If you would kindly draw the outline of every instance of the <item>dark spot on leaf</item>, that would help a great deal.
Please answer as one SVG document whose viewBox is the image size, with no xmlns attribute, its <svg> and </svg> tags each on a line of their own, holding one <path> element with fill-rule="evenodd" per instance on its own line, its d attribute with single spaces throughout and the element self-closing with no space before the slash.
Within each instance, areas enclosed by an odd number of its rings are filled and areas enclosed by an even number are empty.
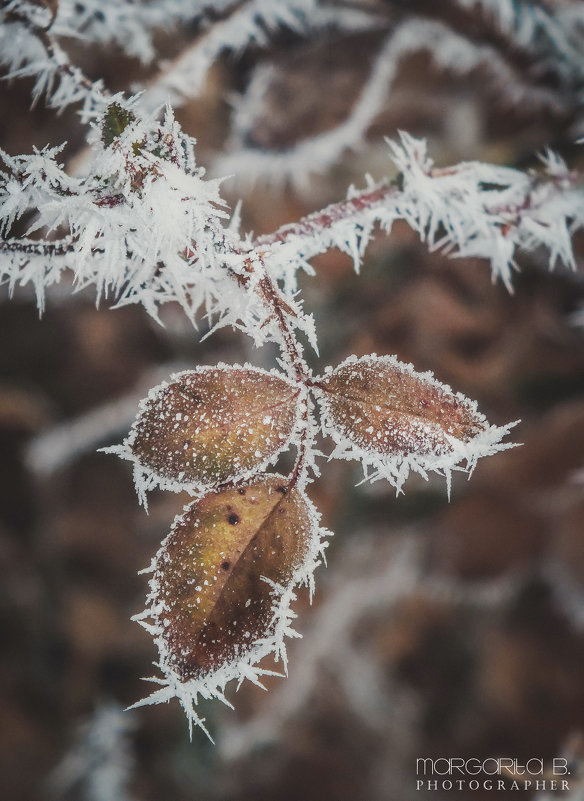
<svg viewBox="0 0 584 801">
<path fill-rule="evenodd" d="M 232 525 L 237 525 L 240 521 L 240 519 L 238 515 L 234 513 L 231 513 L 228 517 L 227 519 L 229 524 Z"/>
<path fill-rule="evenodd" d="M 246 490 L 242 488 L 238 490 L 238 491 L 240 495 L 244 495 L 246 494 Z"/>
<path fill-rule="evenodd" d="M 230 562 L 229 561 L 225 561 L 221 563 L 221 568 L 225 571 L 229 570 L 230 566 Z"/>
<path fill-rule="evenodd" d="M 287 487 L 282 485 L 277 487 L 277 491 L 283 494 L 284 495 L 287 493 L 288 489 Z"/>
</svg>

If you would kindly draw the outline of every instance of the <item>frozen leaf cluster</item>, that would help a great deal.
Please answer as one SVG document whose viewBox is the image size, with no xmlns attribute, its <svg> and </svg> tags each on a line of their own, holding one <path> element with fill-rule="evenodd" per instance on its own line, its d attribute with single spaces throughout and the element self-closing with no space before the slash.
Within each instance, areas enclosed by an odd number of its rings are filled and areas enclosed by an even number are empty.
<svg viewBox="0 0 584 801">
<path fill-rule="evenodd" d="M 315 475 L 316 402 L 320 410 L 322 433 L 331 436 L 337 445 L 329 458 L 359 459 L 369 479 L 385 478 L 399 490 L 411 470 L 427 478 L 430 470 L 445 475 L 449 486 L 453 469 L 473 469 L 478 458 L 510 447 L 500 442 L 511 426 L 491 427 L 473 403 L 427 374 L 420 374 L 393 358 L 372 356 L 357 359 L 353 357 L 318 378 L 305 373 L 294 384 L 284 373 L 268 372 L 248 366 L 204 367 L 180 373 L 153 389 L 142 404 L 128 439 L 116 452 L 133 462 L 137 489 L 143 500 L 148 489 L 187 490 L 198 497 L 178 516 L 147 572 L 152 572 L 146 610 L 135 618 L 153 635 L 158 648 L 161 688 L 139 704 L 179 699 L 190 723 L 206 728 L 196 711 L 198 698 L 218 697 L 225 702 L 224 687 L 232 679 L 257 681 L 265 670 L 257 665 L 268 653 L 285 662 L 285 636 L 293 636 L 291 603 L 298 585 L 313 586 L 313 572 L 321 560 L 324 534 L 317 513 L 305 493 L 311 470 Z M 288 477 L 263 472 L 289 446 L 297 448 L 296 464 Z"/>
</svg>

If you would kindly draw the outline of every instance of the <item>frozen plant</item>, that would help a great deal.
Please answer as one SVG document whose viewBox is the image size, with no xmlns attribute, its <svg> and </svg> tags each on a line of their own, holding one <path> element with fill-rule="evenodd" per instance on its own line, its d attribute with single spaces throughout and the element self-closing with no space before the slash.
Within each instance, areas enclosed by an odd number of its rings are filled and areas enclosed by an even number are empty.
<svg viewBox="0 0 584 801">
<path fill-rule="evenodd" d="M 493 276 L 511 288 L 516 252 L 547 250 L 550 265 L 575 266 L 570 234 L 584 226 L 582 176 L 549 151 L 538 170 L 524 171 L 474 162 L 436 169 L 424 142 L 405 133 L 387 145 L 399 177 L 349 190 L 345 199 L 259 238 L 239 233 L 239 209 L 232 213 L 221 196 L 219 179 L 208 179 L 195 158 L 194 140 L 180 128 L 168 103 L 162 110 L 145 111 L 143 96 L 112 95 L 70 63 L 57 39 L 74 32 L 102 42 L 108 35 L 127 48 L 137 30 L 144 32 L 139 56 L 150 59 L 150 28 L 161 24 L 156 4 L 105 4 L 98 23 L 91 4 L 5 2 L 0 56 L 16 74 L 37 75 L 35 98 L 44 93 L 55 108 L 82 102 L 83 118 L 90 126 L 91 161 L 84 175 L 70 175 L 59 161 L 60 147 L 47 147 L 30 155 L 1 154 L 0 195 L 0 280 L 11 288 L 32 284 L 42 312 L 46 290 L 67 275 L 74 289 L 95 286 L 97 300 L 112 300 L 117 306 L 138 303 L 157 320 L 161 304 L 177 302 L 191 321 L 204 314 L 214 329 L 228 325 L 250 336 L 257 347 L 271 341 L 280 348 L 279 360 L 269 372 L 247 364 L 199 366 L 173 375 L 149 392 L 124 443 L 112 450 L 132 463 L 137 493 L 144 506 L 151 488 L 189 492 L 194 500 L 180 512 L 147 571 L 151 574 L 146 610 L 135 617 L 152 635 L 159 651 L 157 689 L 141 704 L 179 699 L 190 723 L 206 728 L 195 708 L 200 697 L 225 699 L 225 687 L 231 680 L 261 682 L 261 659 L 272 653 L 286 671 L 286 636 L 294 636 L 292 603 L 301 584 L 314 591 L 314 570 L 322 560 L 326 535 L 305 489 L 318 475 L 321 434 L 335 444 L 328 457 L 360 461 L 367 481 L 387 480 L 400 493 L 409 473 L 444 475 L 449 492 L 452 471 L 473 469 L 478 459 L 511 447 L 502 441 L 512 425 L 491 426 L 474 403 L 433 377 L 389 355 L 353 356 L 317 376 L 302 355 L 305 342 L 318 354 L 315 322 L 298 297 L 297 273 L 315 274 L 310 259 L 335 247 L 350 255 L 357 271 L 376 228 L 389 234 L 395 220 L 405 220 L 430 247 L 489 260 Z M 318 2 L 256 2 L 231 8 L 233 15 L 253 11 L 246 42 L 274 24 L 310 27 L 329 15 Z M 281 453 L 295 449 L 294 467 L 285 476 L 274 472 Z M 165 3 L 165 21 L 181 20 L 185 3 Z M 17 221 L 28 223 L 25 238 L 13 234 Z M 216 43 L 214 54 L 236 46 L 228 39 Z"/>
</svg>

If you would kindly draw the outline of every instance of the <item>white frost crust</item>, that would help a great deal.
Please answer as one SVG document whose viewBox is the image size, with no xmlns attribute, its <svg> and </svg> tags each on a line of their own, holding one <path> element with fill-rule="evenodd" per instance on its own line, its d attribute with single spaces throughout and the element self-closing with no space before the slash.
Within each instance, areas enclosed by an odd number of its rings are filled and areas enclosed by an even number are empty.
<svg viewBox="0 0 584 801">
<path fill-rule="evenodd" d="M 399 143 L 387 140 L 393 161 L 400 173 L 401 185 L 389 188 L 383 200 L 339 213 L 340 203 L 323 210 L 321 216 L 331 211 L 332 218 L 326 226 L 318 224 L 318 212 L 293 225 L 280 242 L 260 237 L 255 244 L 266 248 L 265 263 L 273 275 L 282 276 L 282 264 L 288 264 L 287 273 L 292 277 L 299 269 L 310 275 L 315 274 L 309 260 L 331 248 L 337 248 L 351 257 L 357 273 L 376 226 L 389 235 L 395 221 L 404 220 L 432 250 L 440 250 L 452 257 L 477 258 L 489 260 L 493 281 L 500 279 L 511 293 L 513 274 L 518 269 L 516 258 L 518 252 L 547 251 L 550 271 L 559 263 L 572 270 L 578 269 L 571 239 L 575 231 L 584 228 L 584 196 L 576 173 L 570 171 L 562 159 L 550 150 L 541 156 L 543 170 L 526 172 L 517 169 L 479 162 L 464 162 L 448 168 L 436 169 L 428 153 L 427 142 L 400 131 Z M 365 191 L 350 187 L 346 198 L 350 201 L 382 187 L 368 176 Z"/>
<path fill-rule="evenodd" d="M 371 353 L 370 357 L 359 358 L 353 355 L 337 366 L 335 370 L 354 364 L 358 366 L 371 358 L 407 373 L 427 383 L 462 402 L 471 413 L 478 425 L 485 425 L 483 430 L 467 442 L 452 436 L 446 435 L 450 447 L 446 450 L 440 449 L 433 452 L 420 448 L 418 452 L 386 454 L 362 446 L 342 433 L 335 424 L 331 415 L 327 393 L 317 388 L 313 390 L 321 409 L 321 424 L 323 433 L 333 439 L 335 446 L 328 459 L 356 460 L 362 463 L 364 472 L 364 481 L 377 481 L 385 478 L 396 490 L 396 494 L 400 494 L 404 483 L 412 471 L 427 480 L 431 471 L 446 478 L 448 496 L 450 497 L 452 471 L 463 471 L 471 475 L 479 459 L 516 446 L 516 443 L 500 442 L 519 421 L 502 426 L 491 426 L 477 408 L 477 403 L 454 391 L 447 385 L 437 380 L 431 371 L 418 373 L 412 364 L 401 362 L 394 356 L 377 356 Z M 322 378 L 334 371 L 329 367 Z"/>
<path fill-rule="evenodd" d="M 558 262 L 573 270 L 577 270 L 570 234 L 584 226 L 584 193 L 562 159 L 550 150 L 542 156 L 543 174 L 477 162 L 464 162 L 452 168 L 434 169 L 432 160 L 428 155 L 426 142 L 401 131 L 399 144 L 388 140 L 394 162 L 402 174 L 403 189 L 396 201 L 394 216 L 405 220 L 432 249 L 440 249 L 452 256 L 490 260 L 493 279 L 500 278 L 508 289 L 512 292 L 512 276 L 517 267 L 515 259 L 517 251 L 534 251 L 543 247 L 549 252 L 549 269 L 553 270 Z"/>
<path fill-rule="evenodd" d="M 184 376 L 211 370 L 232 371 L 251 371 L 259 374 L 277 377 L 295 391 L 300 390 L 301 394 L 297 404 L 295 421 L 290 436 L 282 442 L 281 446 L 252 469 L 235 471 L 229 480 L 234 483 L 244 482 L 263 472 L 276 463 L 279 456 L 297 442 L 303 410 L 306 403 L 306 393 L 301 386 L 292 381 L 283 373 L 275 369 L 267 370 L 255 367 L 248 363 L 231 365 L 220 362 L 215 365 L 201 366 L 171 374 L 168 381 L 164 381 L 151 389 L 146 397 L 140 401 L 136 421 L 145 410 L 150 401 L 156 400 L 169 385 Z M 217 482 L 202 483 L 189 482 L 170 479 L 163 476 L 141 463 L 131 450 L 136 434 L 136 422 L 135 422 L 128 436 L 121 445 L 103 449 L 103 452 L 117 454 L 120 458 L 132 462 L 134 483 L 140 504 L 147 510 L 147 493 L 157 489 L 175 492 L 187 492 L 194 497 L 199 497 L 216 488 Z"/>
<path fill-rule="evenodd" d="M 229 222 L 230 216 L 220 194 L 220 180 L 206 179 L 204 169 L 196 166 L 193 139 L 182 132 L 169 107 L 161 124 L 153 117 L 132 120 L 109 147 L 104 147 L 100 137 L 102 120 L 96 123 L 92 136 L 93 162 L 86 176 L 69 176 L 57 159 L 61 148 L 45 148 L 30 155 L 10 156 L 0 150 L 0 159 L 8 169 L 0 169 L 0 234 L 6 235 L 15 221 L 32 212 L 36 215 L 27 233 L 67 230 L 69 234 L 56 241 L 17 238 L 5 240 L 0 265 L 0 284 L 7 284 L 11 294 L 17 286 L 33 285 L 41 313 L 44 309 L 46 289 L 60 281 L 65 272 L 72 272 L 75 290 L 95 287 L 96 302 L 110 298 L 119 306 L 138 303 L 159 323 L 159 307 L 170 302 L 178 303 L 195 328 L 197 315 L 204 316 L 213 330 L 229 325 L 249 335 L 258 347 L 269 341 L 279 341 L 279 329 L 271 321 L 272 310 L 257 287 L 266 269 L 286 300 L 290 325 L 304 332 L 312 347 L 317 348 L 313 316 L 305 313 L 297 296 L 296 265 L 284 260 L 264 266 L 250 239 L 241 240 Z M 115 95 L 108 99 L 134 116 L 137 100 Z M 245 278 L 245 289 L 237 281 Z"/>
<path fill-rule="evenodd" d="M 143 679 L 161 685 L 159 689 L 129 708 L 169 702 L 172 698 L 177 698 L 187 716 L 190 738 L 194 726 L 198 726 L 213 741 L 203 719 L 198 715 L 196 709 L 200 697 L 205 700 L 218 699 L 231 708 L 234 706 L 225 697 L 225 686 L 235 679 L 238 690 L 245 678 L 265 690 L 260 679 L 263 675 L 287 676 L 287 662 L 286 637 L 298 638 L 302 636 L 291 627 L 296 616 L 290 607 L 297 597 L 296 590 L 303 586 L 308 587 L 311 602 L 314 590 L 314 571 L 324 561 L 325 540 L 331 533 L 320 526 L 320 515 L 308 497 L 302 492 L 303 499 L 308 509 L 311 526 L 306 556 L 287 585 L 278 584 L 264 578 L 272 587 L 273 605 L 273 615 L 270 627 L 274 626 L 273 634 L 257 640 L 251 649 L 234 661 L 225 664 L 204 677 L 182 681 L 172 666 L 172 659 L 163 636 L 164 628 L 155 622 L 164 611 L 164 605 L 160 598 L 160 588 L 154 576 L 150 580 L 145 610 L 132 618 L 152 635 L 159 652 L 159 660 L 154 663 L 162 673 L 162 677 L 152 677 Z M 259 667 L 259 662 L 271 655 L 282 664 L 283 673 Z M 151 573 L 155 571 L 158 558 L 164 552 L 166 544 L 172 533 L 172 528 L 149 567 L 140 573 Z M 187 511 L 191 505 L 186 505 L 182 511 Z M 270 474 L 274 477 L 286 479 L 282 476 Z"/>
</svg>

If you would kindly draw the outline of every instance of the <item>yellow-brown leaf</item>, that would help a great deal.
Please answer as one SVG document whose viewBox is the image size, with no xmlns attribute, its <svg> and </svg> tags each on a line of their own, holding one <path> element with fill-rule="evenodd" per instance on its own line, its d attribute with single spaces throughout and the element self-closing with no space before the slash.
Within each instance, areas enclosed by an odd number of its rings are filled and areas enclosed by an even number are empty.
<svg viewBox="0 0 584 801">
<path fill-rule="evenodd" d="M 384 455 L 440 454 L 451 449 L 449 437 L 466 442 L 470 441 L 489 426 L 477 409 L 475 404 L 434 379 L 430 374 L 415 373 L 410 365 L 404 364 L 391 357 L 378 357 L 373 355 L 345 362 L 317 382 L 317 387 L 323 392 L 322 399 L 331 424 L 350 440 L 364 449 Z"/>
<path fill-rule="evenodd" d="M 218 491 L 196 501 L 178 518 L 156 557 L 153 583 L 157 590 L 157 601 L 163 603 L 154 619 L 161 630 L 171 668 L 184 681 L 202 676 L 241 657 L 252 649 L 258 638 L 270 636 L 274 625 L 272 583 L 286 587 L 302 564 L 310 547 L 312 527 L 309 507 L 302 492 L 284 478 L 270 475 L 241 486 Z"/>
<path fill-rule="evenodd" d="M 140 412 L 126 443 L 134 459 L 158 478 L 161 484 L 168 482 L 183 486 L 196 485 L 203 488 L 212 488 L 228 481 L 244 479 L 263 467 L 267 461 L 288 445 L 296 421 L 298 389 L 282 377 L 255 368 L 221 367 L 205 367 L 175 375 L 173 381 L 154 388 L 142 403 Z"/>
</svg>

